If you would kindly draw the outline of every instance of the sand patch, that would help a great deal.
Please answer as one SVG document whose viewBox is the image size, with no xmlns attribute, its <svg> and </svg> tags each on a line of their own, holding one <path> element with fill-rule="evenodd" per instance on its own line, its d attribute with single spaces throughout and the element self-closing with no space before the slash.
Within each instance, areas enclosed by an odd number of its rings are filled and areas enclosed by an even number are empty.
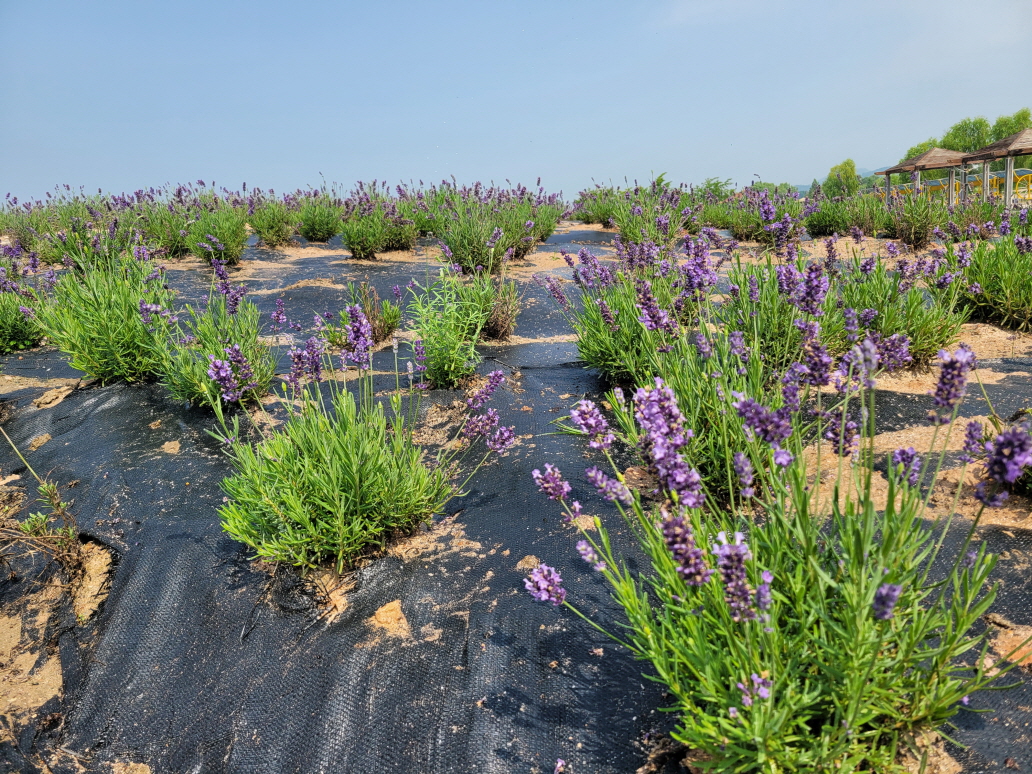
<svg viewBox="0 0 1032 774">
<path fill-rule="evenodd" d="M 525 572 L 535 569 L 541 565 L 541 561 L 534 555 L 527 555 L 517 562 L 516 569 Z"/>
<path fill-rule="evenodd" d="M 20 599 L 9 614 L 0 617 L 0 629 L 5 630 L 0 646 L 0 716 L 5 716 L 15 733 L 28 721 L 32 719 L 41 707 L 53 698 L 61 696 L 63 688 L 60 660 L 56 652 L 50 652 L 45 641 L 45 633 L 51 617 L 62 594 L 62 587 L 56 583 L 49 583 L 27 594 Z"/>
<path fill-rule="evenodd" d="M 180 453 L 181 445 L 180 441 L 174 440 L 163 443 L 161 447 L 161 451 L 168 454 L 175 455 Z"/>
<path fill-rule="evenodd" d="M 31 452 L 37 450 L 51 440 L 52 438 L 51 434 L 47 433 L 35 437 L 28 443 L 28 450 Z"/>
<path fill-rule="evenodd" d="M 32 402 L 38 408 L 47 408 L 56 405 L 75 389 L 82 381 L 77 378 L 38 379 L 31 377 L 16 376 L 7 374 L 0 377 L 0 395 L 30 388 L 50 388 L 39 398 Z M 57 398 L 59 391 L 67 390 Z"/>
<path fill-rule="evenodd" d="M 72 591 L 73 610 L 77 620 L 81 623 L 89 619 L 99 608 L 108 595 L 113 558 L 109 550 L 97 543 L 87 542 L 80 548 L 81 573 Z"/>
</svg>

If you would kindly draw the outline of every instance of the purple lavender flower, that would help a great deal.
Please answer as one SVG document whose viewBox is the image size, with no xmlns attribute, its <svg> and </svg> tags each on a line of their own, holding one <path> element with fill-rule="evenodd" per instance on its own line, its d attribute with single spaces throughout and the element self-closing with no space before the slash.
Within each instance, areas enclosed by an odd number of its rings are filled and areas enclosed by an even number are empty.
<svg viewBox="0 0 1032 774">
<path fill-rule="evenodd" d="M 539 274 L 533 277 L 537 282 L 545 287 L 564 311 L 572 308 L 572 304 L 563 290 L 561 281 L 557 278 L 553 276 L 548 276 L 542 279 Z"/>
<path fill-rule="evenodd" d="M 917 486 L 919 481 L 920 471 L 922 462 L 920 457 L 913 447 L 896 449 L 892 455 L 892 463 L 895 470 L 899 471 L 904 480 L 912 487 Z"/>
<path fill-rule="evenodd" d="M 774 411 L 760 404 L 752 398 L 746 398 L 739 393 L 735 393 L 736 400 L 731 403 L 742 419 L 748 433 L 758 437 L 775 449 L 780 448 L 780 444 L 792 434 L 792 426 L 788 412 L 781 409 Z"/>
<path fill-rule="evenodd" d="M 751 461 L 745 453 L 741 452 L 736 452 L 733 458 L 733 466 L 742 487 L 741 492 L 743 498 L 750 498 L 754 496 L 755 491 L 752 485 L 754 480 L 754 473 Z"/>
<path fill-rule="evenodd" d="M 550 602 L 555 606 L 562 604 L 566 596 L 566 591 L 562 586 L 562 578 L 558 571 L 548 565 L 542 564 L 531 571 L 530 576 L 524 580 L 525 587 L 535 600 L 545 602 Z"/>
<path fill-rule="evenodd" d="M 802 287 L 798 290 L 794 300 L 795 305 L 803 312 L 816 317 L 823 314 L 823 303 L 830 286 L 829 279 L 825 274 L 823 266 L 818 263 L 812 263 L 807 267 L 804 277 Z"/>
<path fill-rule="evenodd" d="M 855 244 L 859 245 L 863 243 L 865 236 L 863 231 L 858 226 L 854 225 L 850 227 L 850 234 Z"/>
<path fill-rule="evenodd" d="M 485 438 L 485 443 L 488 449 L 496 453 L 500 453 L 511 447 L 515 442 L 515 428 L 511 426 L 501 426 L 489 437 Z"/>
<path fill-rule="evenodd" d="M 694 344 L 700 356 L 704 359 L 709 359 L 713 354 L 713 348 L 706 336 L 702 332 L 697 332 L 694 337 Z"/>
<path fill-rule="evenodd" d="M 588 480 L 608 502 L 619 502 L 627 506 L 633 505 L 633 496 L 629 488 L 619 480 L 608 477 L 598 468 L 593 466 L 585 470 L 585 475 Z"/>
<path fill-rule="evenodd" d="M 728 337 L 731 355 L 732 354 L 740 358 L 743 364 L 748 362 L 750 349 L 745 345 L 744 334 L 740 331 L 732 331 Z"/>
<path fill-rule="evenodd" d="M 392 292 L 395 297 L 396 301 L 400 302 L 402 299 L 402 288 L 398 285 L 394 285 L 392 288 Z"/>
<path fill-rule="evenodd" d="M 700 586 L 707 583 L 714 571 L 706 566 L 704 551 L 696 545 L 694 534 L 692 529 L 683 516 L 672 516 L 664 510 L 664 517 L 661 523 L 661 527 L 664 539 L 677 565 L 677 571 L 687 585 Z"/>
<path fill-rule="evenodd" d="M 470 440 L 474 440 L 480 437 L 487 437 L 498 426 L 499 418 L 497 411 L 494 409 L 489 409 L 482 415 L 475 415 L 468 418 L 462 428 L 462 436 Z"/>
<path fill-rule="evenodd" d="M 769 609 L 772 603 L 771 589 L 770 585 L 773 580 L 773 575 L 770 571 L 764 570 L 761 574 L 761 584 L 756 588 L 755 600 L 756 608 L 761 611 L 765 611 Z"/>
<path fill-rule="evenodd" d="M 144 299 L 141 299 L 139 303 L 139 311 L 144 324 L 151 324 L 154 316 L 159 315 L 162 311 L 162 307 L 158 304 L 146 303 Z"/>
<path fill-rule="evenodd" d="M 503 234 L 501 227 L 495 227 L 495 228 L 491 235 L 486 244 L 489 249 L 493 249 L 501 238 Z"/>
<path fill-rule="evenodd" d="M 866 277 L 873 273 L 876 267 L 877 262 L 875 257 L 869 256 L 860 261 L 859 268 L 859 272 Z"/>
<path fill-rule="evenodd" d="M 977 296 L 983 294 L 983 290 L 980 284 L 976 282 L 973 282 L 967 286 L 967 293 L 971 295 Z"/>
<path fill-rule="evenodd" d="M 591 565 L 595 571 L 602 571 L 606 569 L 606 563 L 600 559 L 599 555 L 587 540 L 580 540 L 576 545 L 576 549 L 585 562 Z"/>
<path fill-rule="evenodd" d="M 660 308 L 652 292 L 651 282 L 643 279 L 637 281 L 636 285 L 638 302 L 636 306 L 641 313 L 638 319 L 647 330 L 660 330 L 673 335 L 677 333 L 679 329 L 677 322 L 671 317 L 667 311 Z"/>
<path fill-rule="evenodd" d="M 873 604 L 874 617 L 879 620 L 888 620 L 894 617 L 894 609 L 897 603 L 902 590 L 902 586 L 897 584 L 891 584 L 887 583 L 880 586 L 876 591 Z"/>
<path fill-rule="evenodd" d="M 243 393 L 253 389 L 257 386 L 252 369 L 243 352 L 239 344 L 234 344 L 229 347 L 225 348 L 224 351 L 233 367 L 239 384 L 241 393 Z"/>
<path fill-rule="evenodd" d="M 1024 469 L 1032 464 L 1032 439 L 1027 428 L 1019 425 L 1011 428 L 1000 434 L 991 442 L 984 444 L 987 455 L 986 464 L 987 473 L 990 478 L 1001 484 L 1012 484 L 1021 476 Z"/>
<path fill-rule="evenodd" d="M 466 401 L 467 408 L 474 411 L 479 410 L 491 397 L 500 385 L 504 382 L 505 378 L 503 371 L 497 370 L 489 374 L 487 383 L 478 391 Z"/>
<path fill-rule="evenodd" d="M 342 347 L 345 363 L 352 362 L 356 364 L 360 370 L 371 370 L 372 360 L 373 336 L 371 325 L 359 304 L 346 307 L 343 311 L 349 316 L 349 321 L 344 327 L 346 334 L 346 343 Z"/>
<path fill-rule="evenodd" d="M 962 463 L 972 463 L 975 459 L 976 455 L 980 455 L 985 450 L 982 441 L 984 430 L 983 426 L 980 422 L 973 420 L 967 424 L 965 432 L 965 439 L 962 452 L 959 458 Z"/>
<path fill-rule="evenodd" d="M 868 335 L 876 345 L 879 359 L 883 369 L 889 372 L 896 370 L 913 361 L 909 351 L 909 339 L 906 335 L 898 333 L 883 339 L 876 334 L 872 333 Z"/>
<path fill-rule="evenodd" d="M 844 322 L 844 329 L 846 333 L 847 340 L 855 343 L 858 339 L 859 323 L 856 310 L 852 308 L 846 308 L 843 310 Z"/>
<path fill-rule="evenodd" d="M 276 307 L 275 311 L 271 313 L 270 317 L 274 325 L 273 329 L 277 331 L 284 327 L 288 327 L 288 319 L 285 310 L 285 304 L 284 299 L 280 298 L 276 300 Z"/>
<path fill-rule="evenodd" d="M 849 418 L 841 408 L 825 413 L 825 417 L 829 420 L 827 429 L 824 434 L 824 438 L 832 443 L 834 452 L 841 457 L 852 456 L 858 450 L 859 438 L 859 426 L 857 422 Z"/>
<path fill-rule="evenodd" d="M 888 242 L 885 246 L 887 254 L 892 258 L 896 258 L 899 256 L 900 252 L 899 246 L 893 242 Z"/>
<path fill-rule="evenodd" d="M 878 309 L 865 309 L 859 313 L 858 319 L 861 326 L 866 329 L 870 328 L 874 320 L 878 314 Z"/>
<path fill-rule="evenodd" d="M 762 221 L 767 222 L 771 222 L 775 220 L 776 216 L 776 210 L 775 206 L 770 200 L 767 191 L 763 191 L 760 196 L 758 204 L 759 208 L 759 213 Z"/>
<path fill-rule="evenodd" d="M 589 400 L 581 400 L 571 411 L 570 418 L 574 425 L 583 433 L 590 436 L 589 447 L 600 450 L 606 450 L 610 448 L 615 438 L 609 427 L 608 423 L 595 403 Z"/>
<path fill-rule="evenodd" d="M 18 306 L 19 311 L 26 319 L 30 319 L 35 317 L 35 312 L 30 308 L 20 305 Z"/>
<path fill-rule="evenodd" d="M 1010 494 L 1004 489 L 1000 488 L 992 494 L 988 493 L 987 488 L 987 482 L 983 481 L 978 484 L 973 497 L 987 507 L 992 508 L 1000 507 Z"/>
<path fill-rule="evenodd" d="M 571 493 L 571 485 L 563 479 L 559 469 L 550 464 L 546 464 L 544 475 L 539 469 L 532 470 L 532 477 L 541 492 L 548 495 L 549 499 L 562 501 Z"/>
<path fill-rule="evenodd" d="M 757 276 L 750 274 L 748 278 L 749 292 L 748 291 L 749 298 L 752 303 L 757 303 L 760 297 L 760 293 Z"/>
<path fill-rule="evenodd" d="M 425 364 L 427 359 L 427 354 L 422 340 L 417 338 L 413 343 L 414 358 L 416 362 L 415 369 L 416 372 L 424 372 L 428 369 Z"/>
<path fill-rule="evenodd" d="M 1024 255 L 1032 253 L 1032 237 L 1016 236 L 1014 238 L 1014 243 L 1017 250 L 1020 255 Z"/>
<path fill-rule="evenodd" d="M 713 545 L 712 552 L 717 558 L 717 566 L 723 582 L 725 599 L 731 611 L 732 620 L 736 622 L 756 619 L 757 615 L 752 607 L 753 591 L 747 581 L 745 562 L 751 559 L 752 555 L 742 533 L 738 532 L 734 533 L 734 542 L 728 543 L 726 532 L 721 532 L 716 536 L 719 543 Z"/>
<path fill-rule="evenodd" d="M 953 410 L 957 403 L 964 397 L 968 373 L 976 366 L 976 359 L 973 351 L 965 344 L 961 344 L 955 353 L 950 353 L 944 349 L 939 351 L 941 363 L 940 377 L 933 393 L 933 402 L 940 411 L 937 416 L 935 412 L 929 412 L 929 418 L 933 423 L 944 424 L 949 422 L 948 416 L 943 416 Z"/>
<path fill-rule="evenodd" d="M 784 449 L 777 449 L 774 451 L 773 460 L 776 466 L 783 468 L 787 468 L 794 461 L 794 457 L 791 453 Z"/>
<path fill-rule="evenodd" d="M 616 331 L 618 328 L 613 313 L 607 303 L 603 298 L 598 298 L 597 302 L 602 319 L 610 329 L 612 331 Z"/>
<path fill-rule="evenodd" d="M 695 433 L 683 427 L 683 418 L 672 390 L 657 376 L 654 389 L 639 388 L 634 397 L 636 419 L 642 432 L 639 444 L 643 454 L 657 474 L 662 487 L 676 497 L 679 503 L 688 507 L 700 507 L 704 500 L 701 478 L 696 470 L 689 467 L 679 452 Z"/>
<path fill-rule="evenodd" d="M 220 388 L 223 399 L 228 403 L 239 402 L 241 395 L 241 389 L 232 368 L 232 364 L 227 360 L 216 359 L 213 355 L 208 355 L 210 363 L 207 374 L 216 384 Z"/>
</svg>

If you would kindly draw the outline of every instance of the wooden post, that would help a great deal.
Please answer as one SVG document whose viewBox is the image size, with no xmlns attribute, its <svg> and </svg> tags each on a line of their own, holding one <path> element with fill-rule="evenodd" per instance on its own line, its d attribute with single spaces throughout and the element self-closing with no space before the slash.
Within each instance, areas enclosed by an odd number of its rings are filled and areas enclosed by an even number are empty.
<svg viewBox="0 0 1032 774">
<path fill-rule="evenodd" d="M 887 205 L 891 192 L 891 174 L 886 174 L 885 193 L 885 199 Z"/>
<path fill-rule="evenodd" d="M 990 161 L 983 161 L 982 188 L 982 201 L 984 202 L 988 201 L 989 196 L 990 174 Z"/>
<path fill-rule="evenodd" d="M 1009 208 L 1014 196 L 1014 174 L 1015 158 L 1012 156 L 1007 156 L 1005 164 L 1005 191 L 1004 206 Z"/>
<path fill-rule="evenodd" d="M 915 171 L 915 175 L 913 183 L 913 193 L 916 195 L 921 184 L 921 172 L 919 169 Z"/>
<path fill-rule="evenodd" d="M 955 206 L 956 202 L 956 168 L 950 168 L 949 170 L 948 187 L 948 205 L 951 207 Z"/>
</svg>

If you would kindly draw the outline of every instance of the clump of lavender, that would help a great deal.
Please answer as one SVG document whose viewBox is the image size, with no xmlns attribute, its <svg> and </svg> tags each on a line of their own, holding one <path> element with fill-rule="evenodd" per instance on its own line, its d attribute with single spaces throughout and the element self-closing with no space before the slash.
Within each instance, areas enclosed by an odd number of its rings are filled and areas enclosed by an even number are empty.
<svg viewBox="0 0 1032 774">
<path fill-rule="evenodd" d="M 542 564 L 531 571 L 529 577 L 524 580 L 525 587 L 534 599 L 544 602 L 551 602 L 554 606 L 558 606 L 564 602 L 566 597 L 566 591 L 562 585 L 562 578 L 558 571 L 548 565 Z"/>
<path fill-rule="evenodd" d="M 753 557 L 741 532 L 734 533 L 734 541 L 729 543 L 725 532 L 720 532 L 717 536 L 718 543 L 713 545 L 712 552 L 717 558 L 717 565 L 723 583 L 725 599 L 731 611 L 732 620 L 736 622 L 756 619 L 757 615 L 752 606 L 753 591 L 748 583 L 745 563 Z"/>
<path fill-rule="evenodd" d="M 930 410 L 929 419 L 934 424 L 945 424 L 950 421 L 949 415 L 964 396 L 968 374 L 976 365 L 976 359 L 973 351 L 965 344 L 961 344 L 955 353 L 950 353 L 944 349 L 939 352 L 941 364 L 940 376 L 935 389 L 932 393 L 934 405 L 939 409 L 938 413 Z"/>
<path fill-rule="evenodd" d="M 595 403 L 589 400 L 581 400 L 571 411 L 570 418 L 574 425 L 583 433 L 590 437 L 589 446 L 594 449 L 605 450 L 610 448 L 615 437 L 601 411 Z"/>
<path fill-rule="evenodd" d="M 661 525 L 664 540 L 677 565 L 676 571 L 688 586 L 700 586 L 706 584 L 715 571 L 706 565 L 704 551 L 696 545 L 694 532 L 683 516 L 674 516 L 663 510 L 664 516 Z"/>
<path fill-rule="evenodd" d="M 563 501 L 572 491 L 570 484 L 563 479 L 560 470 L 551 464 L 546 464 L 544 474 L 538 469 L 532 470 L 532 477 L 539 490 L 553 500 Z"/>
</svg>

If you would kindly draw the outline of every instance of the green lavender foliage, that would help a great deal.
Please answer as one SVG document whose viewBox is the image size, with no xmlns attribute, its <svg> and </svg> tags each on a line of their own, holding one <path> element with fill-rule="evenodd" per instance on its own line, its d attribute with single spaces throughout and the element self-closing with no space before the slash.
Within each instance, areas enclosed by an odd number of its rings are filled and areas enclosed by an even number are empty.
<svg viewBox="0 0 1032 774">
<path fill-rule="evenodd" d="M 310 242 L 327 242 L 334 236 L 342 231 L 342 224 L 343 208 L 328 193 L 316 196 L 308 197 L 302 202 L 298 214 L 298 234 Z"/>
<path fill-rule="evenodd" d="M 476 349 L 476 344 L 486 323 L 490 308 L 481 295 L 465 290 L 461 277 L 450 271 L 442 270 L 437 279 L 424 288 L 417 285 L 413 290 L 409 307 L 414 329 L 426 348 L 427 357 L 425 378 L 436 388 L 454 388 L 465 378 L 473 374 L 481 358 Z"/>
<path fill-rule="evenodd" d="M 1020 331 L 1032 331 L 1032 251 L 1020 252 L 1013 239 L 1003 239 L 996 243 L 979 242 L 971 252 L 970 265 L 963 269 L 968 288 L 962 302 L 976 320 L 997 323 L 1005 327 Z M 957 246 L 951 245 L 948 251 L 950 258 L 955 262 Z"/>
<path fill-rule="evenodd" d="M 249 216 L 248 222 L 261 241 L 263 245 L 269 248 L 275 248 L 290 243 L 298 223 L 298 215 L 283 202 L 275 199 L 268 199 L 255 206 L 253 214 Z"/>
<path fill-rule="evenodd" d="M 256 306 L 245 299 L 240 301 L 236 313 L 228 314 L 225 297 L 213 292 L 204 310 L 198 310 L 188 305 L 180 312 L 178 322 L 168 326 L 164 333 L 166 345 L 161 372 L 161 380 L 175 399 L 214 407 L 224 401 L 208 373 L 211 358 L 227 361 L 227 346 L 238 345 L 252 372 L 254 386 L 242 394 L 242 400 L 257 400 L 267 393 L 275 371 L 275 363 L 269 346 L 259 340 L 260 313 Z"/>
<path fill-rule="evenodd" d="M 966 556 L 975 524 L 957 556 L 944 554 L 942 537 L 951 521 L 929 522 L 920 488 L 909 483 L 905 471 L 889 462 L 886 504 L 875 504 L 872 423 L 866 423 L 860 456 L 867 464 L 852 466 L 833 456 L 820 467 L 840 471 L 833 496 L 818 500 L 803 455 L 804 435 L 797 431 L 783 446 L 795 456 L 786 469 L 774 463 L 772 448 L 754 438 L 730 449 L 745 452 L 756 472 L 755 496 L 729 508 L 709 496 L 701 507 L 680 508 L 669 492 L 662 507 L 646 505 L 636 493 L 630 507 L 618 506 L 623 522 L 649 559 L 649 570 L 634 569 L 612 549 L 608 527 L 599 519 L 580 533 L 606 565 L 601 573 L 628 620 L 614 637 L 651 665 L 669 693 L 679 718 L 673 738 L 704 754 L 713 770 L 752 773 L 782 771 L 832 772 L 901 771 L 896 755 L 912 735 L 940 727 L 958 712 L 960 701 L 997 678 L 986 673 L 987 634 L 975 626 L 995 601 L 996 587 L 988 581 L 996 560 L 981 547 Z M 746 544 L 745 579 L 752 616 L 736 617 L 729 604 L 713 535 Z M 683 514 L 693 544 L 700 548 L 703 567 L 717 572 L 701 585 L 687 585 L 662 530 L 671 518 Z M 882 584 L 900 585 L 902 591 L 888 619 L 875 618 L 875 599 Z M 933 443 L 922 469 L 937 473 L 946 452 Z M 873 391 L 861 391 L 843 400 L 874 409 Z M 754 592 L 768 580 L 771 602 L 761 610 Z M 631 408 L 616 406 L 622 429 L 634 425 Z M 690 459 L 705 433 L 699 433 L 682 452 Z M 683 411 L 690 399 L 677 395 Z M 733 416 L 730 395 L 724 407 Z"/>
<path fill-rule="evenodd" d="M 140 310 L 141 303 L 156 304 L 164 310 L 172 309 L 174 293 L 166 288 L 151 264 L 126 255 L 95 259 L 90 270 L 74 270 L 63 273 L 54 288 L 50 303 L 40 305 L 36 316 L 50 343 L 69 355 L 71 365 L 104 382 L 122 379 L 131 382 L 146 380 L 160 373 L 164 357 L 164 345 L 151 326 L 143 321 Z"/>
<path fill-rule="evenodd" d="M 189 228 L 188 244 L 191 252 L 196 256 L 210 260 L 214 257 L 229 266 L 236 265 L 240 260 L 247 242 L 246 219 L 246 210 L 227 206 L 220 206 L 216 209 L 202 212 Z"/>
<path fill-rule="evenodd" d="M 257 444 L 233 443 L 229 452 L 235 472 L 222 483 L 229 500 L 219 511 L 225 531 L 251 548 L 256 556 L 307 568 L 332 560 L 339 572 L 364 555 L 381 548 L 395 535 L 410 531 L 430 518 L 456 493 L 444 466 L 425 466 L 422 450 L 411 441 L 411 432 L 396 409 L 389 419 L 382 405 L 357 401 L 352 393 L 342 389 L 334 393 L 330 407 L 312 401 L 292 413 L 285 425 Z"/>
<path fill-rule="evenodd" d="M 36 346 L 42 340 L 43 332 L 36 318 L 35 311 L 46 300 L 32 292 L 32 297 L 26 297 L 18 293 L 6 290 L 0 293 L 0 354 L 6 354 L 13 351 L 26 349 Z M 29 309 L 29 314 L 23 313 L 22 308 Z"/>
</svg>

